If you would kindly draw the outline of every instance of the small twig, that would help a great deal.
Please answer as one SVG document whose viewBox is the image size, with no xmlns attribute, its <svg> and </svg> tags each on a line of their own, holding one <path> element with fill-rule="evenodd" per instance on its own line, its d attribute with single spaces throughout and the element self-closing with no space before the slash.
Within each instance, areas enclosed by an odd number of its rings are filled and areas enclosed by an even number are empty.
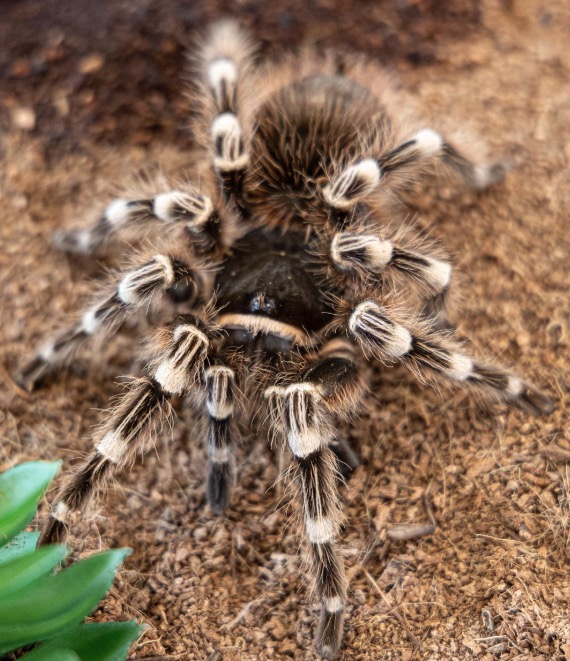
<svg viewBox="0 0 570 661">
<path fill-rule="evenodd" d="M 363 569 L 365 575 L 376 590 L 382 599 L 391 610 L 391 614 L 395 617 L 400 624 L 418 651 L 421 646 L 421 641 L 414 635 L 402 614 L 397 611 L 389 601 L 380 587 L 370 573 L 365 569 Z"/>
</svg>

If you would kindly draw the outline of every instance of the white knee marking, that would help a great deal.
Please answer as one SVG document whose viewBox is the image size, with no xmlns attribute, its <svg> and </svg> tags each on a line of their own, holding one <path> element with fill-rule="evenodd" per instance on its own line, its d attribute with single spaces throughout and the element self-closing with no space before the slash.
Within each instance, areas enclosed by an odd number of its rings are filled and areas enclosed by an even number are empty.
<svg viewBox="0 0 570 661">
<path fill-rule="evenodd" d="M 208 368 L 205 372 L 205 375 L 208 386 L 211 390 L 206 402 L 207 411 L 210 417 L 219 420 L 225 420 L 233 414 L 232 388 L 234 377 L 234 372 L 230 368 L 221 365 L 217 365 Z"/>
<path fill-rule="evenodd" d="M 334 520 L 330 517 L 323 516 L 314 519 L 310 518 L 306 518 L 306 529 L 310 542 L 314 544 L 321 544 L 329 542 L 333 540 L 337 531 L 337 526 Z"/>
<path fill-rule="evenodd" d="M 459 381 L 464 381 L 473 374 L 473 361 L 468 357 L 462 354 L 456 353 L 450 357 L 450 367 L 444 371 L 448 376 Z"/>
<path fill-rule="evenodd" d="M 415 146 L 423 155 L 428 156 L 436 155 L 441 152 L 443 145 L 443 140 L 440 134 L 432 129 L 426 128 L 417 132 L 412 138 L 415 142 Z"/>
<path fill-rule="evenodd" d="M 364 252 L 366 260 L 363 266 L 371 269 L 384 267 L 389 263 L 392 257 L 393 249 L 391 242 L 382 240 L 377 237 L 369 235 L 359 235 L 353 234 L 348 233 L 337 233 L 334 237 L 331 246 L 331 256 L 334 262 L 341 267 L 353 267 L 357 261 L 358 253 Z M 351 257 L 351 253 L 357 253 L 356 257 Z"/>
<path fill-rule="evenodd" d="M 193 224 L 200 225 L 207 221 L 212 214 L 213 210 L 213 204 L 209 197 L 201 195 L 195 195 L 176 190 L 172 190 L 158 195 L 153 199 L 153 214 L 165 222 L 187 220 Z"/>
<path fill-rule="evenodd" d="M 232 93 L 235 88 L 238 72 L 235 64 L 232 60 L 225 58 L 221 58 L 213 61 L 209 64 L 207 74 L 209 87 L 213 90 L 218 101 L 221 99 L 221 87 L 224 82 L 229 87 Z"/>
<path fill-rule="evenodd" d="M 178 326 L 174 329 L 173 336 L 174 341 L 178 341 L 182 336 L 186 335 L 190 337 L 196 337 L 202 344 L 206 346 L 209 344 L 209 340 L 206 334 L 195 326 L 188 324 L 184 324 Z"/>
<path fill-rule="evenodd" d="M 317 419 L 313 419 L 309 426 L 308 421 L 309 415 L 307 409 L 308 398 L 312 398 L 313 408 L 320 397 L 319 389 L 312 383 L 297 383 L 289 385 L 285 390 L 285 396 L 284 405 L 289 408 L 289 415 L 290 427 L 287 431 L 287 439 L 291 450 L 296 457 L 304 458 L 321 447 L 325 439 L 322 427 Z M 317 416 L 315 410 L 312 415 Z"/>
<path fill-rule="evenodd" d="M 96 446 L 99 453 L 107 459 L 117 464 L 122 460 L 126 453 L 128 448 L 128 443 L 119 430 L 114 430 L 106 433 L 106 434 Z"/>
<path fill-rule="evenodd" d="M 95 306 L 85 311 L 82 317 L 81 322 L 81 330 L 91 335 L 95 333 L 101 324 L 101 320 L 97 318 L 97 313 L 99 310 L 99 306 Z"/>
<path fill-rule="evenodd" d="M 383 351 L 392 358 L 399 358 L 405 355 L 410 351 L 413 339 L 411 333 L 404 327 L 389 320 L 385 316 L 381 307 L 372 301 L 365 301 L 356 307 L 349 319 L 349 330 L 357 336 L 364 334 L 377 337 Z"/>
<path fill-rule="evenodd" d="M 231 456 L 229 448 L 225 447 L 221 448 L 209 447 L 208 450 L 208 456 L 211 462 L 218 464 L 224 464 L 229 463 Z"/>
<path fill-rule="evenodd" d="M 343 610 L 344 606 L 344 603 L 341 597 L 337 596 L 326 598 L 323 599 L 323 605 L 326 611 L 330 613 L 335 613 Z"/>
<path fill-rule="evenodd" d="M 510 396 L 515 397 L 519 396 L 523 392 L 524 386 L 523 381 L 519 377 L 515 376 L 509 376 L 508 381 L 507 388 L 507 392 Z"/>
<path fill-rule="evenodd" d="M 208 346 L 209 340 L 205 334 L 194 326 L 190 325 L 182 325 L 175 328 L 173 335 L 173 342 L 180 342 L 173 356 L 167 358 L 160 363 L 156 369 L 153 376 L 165 392 L 177 395 L 182 394 L 187 387 L 191 376 L 190 372 L 194 366 L 196 356 Z"/>
<path fill-rule="evenodd" d="M 150 262 L 124 276 L 119 283 L 117 289 L 117 295 L 120 300 L 127 305 L 138 305 L 153 292 L 142 294 L 140 290 L 144 286 L 153 285 L 152 290 L 161 287 L 167 287 L 173 283 L 175 279 L 174 269 L 170 258 L 164 255 L 159 254 L 154 256 Z"/>
<path fill-rule="evenodd" d="M 430 258 L 429 260 L 428 275 L 430 282 L 440 290 L 444 290 L 449 285 L 451 278 L 452 269 L 451 265 L 447 262 Z"/>
<path fill-rule="evenodd" d="M 94 242 L 92 234 L 90 230 L 80 230 L 74 233 L 75 242 L 77 247 L 80 252 L 87 253 L 91 251 L 93 246 Z"/>
<path fill-rule="evenodd" d="M 105 218 L 112 226 L 117 227 L 125 223 L 133 212 L 133 208 L 129 206 L 128 200 L 124 199 L 117 199 L 107 206 L 104 214 Z"/>
<path fill-rule="evenodd" d="M 389 264 L 393 253 L 393 247 L 391 241 L 384 241 L 375 237 L 371 237 L 373 240 L 369 242 L 366 248 L 367 255 L 369 259 L 369 264 L 371 268 L 381 268 Z"/>
<path fill-rule="evenodd" d="M 341 174 L 322 191 L 326 202 L 331 206 L 342 210 L 346 210 L 352 208 L 360 198 L 364 197 L 377 187 L 381 178 L 381 171 L 380 167 L 376 161 L 372 159 L 366 159 L 349 167 L 340 173 Z M 360 190 L 356 193 L 347 196 L 352 186 L 359 186 Z"/>
<path fill-rule="evenodd" d="M 250 160 L 248 154 L 243 151 L 241 126 L 236 115 L 232 113 L 226 112 L 217 116 L 212 124 L 212 138 L 216 146 L 215 165 L 221 172 L 241 170 L 245 168 Z"/>
<path fill-rule="evenodd" d="M 47 362 L 51 362 L 56 357 L 56 353 L 53 342 L 49 342 L 42 346 L 38 353 L 41 359 Z"/>
<path fill-rule="evenodd" d="M 67 523 L 69 516 L 69 507 L 63 502 L 61 501 L 56 504 L 51 513 L 51 517 L 63 523 Z"/>
</svg>

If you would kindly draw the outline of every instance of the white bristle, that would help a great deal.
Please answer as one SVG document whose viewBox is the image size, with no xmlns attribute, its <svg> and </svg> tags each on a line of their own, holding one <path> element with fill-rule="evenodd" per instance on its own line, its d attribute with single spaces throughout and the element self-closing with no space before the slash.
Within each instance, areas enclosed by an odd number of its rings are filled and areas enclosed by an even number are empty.
<svg viewBox="0 0 570 661">
<path fill-rule="evenodd" d="M 212 89 L 217 90 L 223 81 L 231 85 L 235 85 L 237 78 L 237 69 L 235 63 L 231 60 L 225 58 L 221 58 L 213 61 L 209 64 L 207 72 L 208 82 Z"/>
<path fill-rule="evenodd" d="M 126 222 L 133 211 L 133 207 L 129 207 L 129 202 L 124 199 L 117 199 L 107 206 L 104 215 L 107 221 L 112 225 L 116 227 Z"/>
<path fill-rule="evenodd" d="M 156 196 L 153 201 L 153 214 L 163 221 L 168 221 L 173 220 L 173 216 L 172 211 L 174 207 L 183 205 L 185 194 L 180 191 L 173 190 L 168 192 L 162 193 Z"/>
<path fill-rule="evenodd" d="M 417 133 L 411 138 L 415 141 L 415 147 L 423 154 L 427 156 L 435 155 L 441 152 L 443 145 L 443 140 L 440 134 L 433 130 L 428 128 L 417 131 Z"/>
<path fill-rule="evenodd" d="M 307 535 L 311 543 L 316 544 L 320 544 L 328 542 L 334 539 L 336 532 L 337 526 L 333 518 L 324 516 L 316 518 L 306 518 L 306 527 Z"/>
<path fill-rule="evenodd" d="M 100 442 L 96 446 L 96 448 L 101 455 L 114 463 L 119 463 L 122 459 L 127 451 L 128 445 L 127 441 L 122 436 L 119 430 L 112 430 L 114 431 L 107 432 Z"/>
<path fill-rule="evenodd" d="M 463 354 L 456 353 L 451 355 L 451 366 L 445 371 L 449 376 L 459 381 L 464 381 L 473 374 L 473 363 L 471 359 Z"/>
<path fill-rule="evenodd" d="M 452 269 L 451 265 L 447 262 L 434 259 L 429 259 L 429 281 L 440 290 L 445 289 L 449 284 L 451 279 Z"/>
</svg>

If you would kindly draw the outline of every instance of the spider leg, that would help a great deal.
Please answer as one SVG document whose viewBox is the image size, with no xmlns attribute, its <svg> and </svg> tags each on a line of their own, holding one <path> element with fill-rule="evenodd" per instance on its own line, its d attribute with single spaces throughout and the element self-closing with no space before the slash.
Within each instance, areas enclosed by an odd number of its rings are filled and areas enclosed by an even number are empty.
<svg viewBox="0 0 570 661">
<path fill-rule="evenodd" d="M 316 645 L 319 652 L 326 659 L 333 659 L 341 644 L 347 589 L 347 584 L 342 556 L 337 543 L 341 520 L 341 504 L 338 491 L 339 469 L 337 458 L 330 445 L 334 442 L 334 414 L 349 416 L 362 395 L 363 389 L 356 364 L 352 360 L 351 351 L 336 340 L 337 346 L 327 357 L 319 359 L 300 372 L 288 386 L 272 386 L 265 391 L 276 433 L 285 438 L 294 458 L 293 472 L 300 489 L 306 532 L 309 541 L 318 597 L 322 600 L 322 610 L 316 637 Z"/>
<path fill-rule="evenodd" d="M 247 36 L 233 22 L 223 22 L 213 28 L 201 51 L 199 67 L 201 71 L 203 98 L 210 99 L 202 108 L 204 117 L 210 124 L 210 141 L 213 151 L 214 167 L 219 179 L 222 192 L 226 200 L 232 203 L 243 211 L 242 188 L 244 175 L 250 160 L 244 133 L 242 100 L 243 84 L 249 78 L 253 48 Z"/>
<path fill-rule="evenodd" d="M 216 254 L 225 243 L 224 229 L 219 210 L 211 198 L 190 186 L 183 189 L 166 191 L 152 198 L 132 200 L 120 198 L 109 204 L 97 222 L 90 228 L 84 229 L 80 228 L 56 233 L 53 240 L 57 247 L 71 253 L 90 254 L 98 252 L 111 237 L 125 231 L 135 229 L 139 232 L 150 225 L 163 226 L 168 230 L 175 228 L 183 228 L 196 252 L 207 256 Z"/>
<path fill-rule="evenodd" d="M 66 525 L 72 512 L 85 510 L 87 506 L 106 485 L 115 471 L 131 464 L 137 453 L 143 452 L 154 429 L 162 427 L 172 413 L 168 402 L 172 396 L 182 394 L 194 384 L 201 370 L 211 345 L 212 332 L 201 321 L 189 314 L 177 318 L 171 327 L 162 329 L 160 341 L 162 345 L 149 371 L 149 375 L 132 382 L 123 396 L 110 412 L 95 438 L 95 449 L 82 464 L 72 470 L 65 476 L 48 521 L 44 525 L 39 541 L 40 545 L 63 540 L 66 535 Z"/>
<path fill-rule="evenodd" d="M 16 376 L 16 380 L 24 389 L 31 390 L 51 370 L 63 364 L 76 350 L 102 336 L 111 334 L 116 331 L 125 318 L 136 311 L 147 308 L 157 293 L 170 293 L 176 298 L 195 299 L 198 293 L 197 275 L 183 262 L 171 256 L 158 254 L 144 264 L 122 274 L 113 292 L 103 297 L 85 310 L 80 320 L 43 346 L 36 355 L 23 366 Z"/>
<path fill-rule="evenodd" d="M 204 376 L 206 391 L 206 407 L 208 416 L 207 441 L 209 464 L 206 490 L 208 502 L 213 512 L 220 515 L 226 510 L 230 500 L 234 469 L 233 464 L 231 429 L 231 419 L 233 414 L 235 373 L 231 368 L 222 363 L 218 360 L 204 369 Z"/>
<path fill-rule="evenodd" d="M 343 225 L 346 221 L 350 211 L 381 185 L 393 174 L 415 169 L 425 163 L 432 162 L 436 159 L 455 170 L 469 185 L 478 190 L 482 190 L 503 180 L 506 170 L 505 164 L 499 163 L 489 166 L 477 165 L 464 156 L 453 146 L 445 141 L 441 135 L 432 129 L 427 128 L 419 131 L 402 143 L 378 158 L 365 158 L 349 165 L 339 172 L 322 191 L 325 202 L 329 205 L 333 218 L 338 225 Z"/>
<path fill-rule="evenodd" d="M 330 244 L 329 255 L 334 268 L 343 273 L 355 276 L 363 284 L 380 280 L 387 276 L 400 275 L 410 278 L 421 287 L 424 304 L 422 316 L 431 322 L 435 329 L 452 328 L 446 312 L 447 302 L 451 284 L 452 268 L 450 263 L 419 251 L 407 248 L 390 239 L 383 239 L 375 234 L 350 231 L 341 231 L 335 233 Z"/>
<path fill-rule="evenodd" d="M 347 333 L 359 342 L 363 351 L 380 361 L 399 362 L 425 380 L 435 377 L 491 398 L 498 399 L 515 406 L 531 414 L 548 414 L 554 409 L 550 398 L 515 374 L 497 366 L 478 362 L 462 351 L 460 345 L 451 338 L 442 336 L 427 330 L 413 331 L 396 321 L 388 308 L 368 298 L 353 306 L 345 320 Z"/>
<path fill-rule="evenodd" d="M 506 165 L 500 162 L 488 166 L 478 165 L 466 157 L 455 146 L 448 142 L 437 132 L 429 127 L 417 132 L 408 139 L 380 158 L 378 162 L 385 175 L 406 168 L 413 168 L 420 164 L 426 159 L 437 159 L 457 172 L 469 186 L 477 190 L 483 190 L 503 180 L 506 173 Z"/>
</svg>

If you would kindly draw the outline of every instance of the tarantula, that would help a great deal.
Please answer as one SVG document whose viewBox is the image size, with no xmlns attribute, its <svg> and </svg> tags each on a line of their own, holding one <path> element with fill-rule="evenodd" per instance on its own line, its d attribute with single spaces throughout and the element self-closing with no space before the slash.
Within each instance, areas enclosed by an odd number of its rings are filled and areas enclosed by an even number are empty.
<svg viewBox="0 0 570 661">
<path fill-rule="evenodd" d="M 20 370 L 18 381 L 29 390 L 78 349 L 102 334 L 114 332 L 134 312 L 148 312 L 150 302 L 160 296 L 178 305 L 174 319 L 157 331 L 146 376 L 131 382 L 96 434 L 94 451 L 65 477 L 48 522 L 42 530 L 41 544 L 63 539 L 71 513 L 83 510 L 116 470 L 130 463 L 169 414 L 171 398 L 192 393 L 201 395 L 208 453 L 207 502 L 217 515 L 228 508 L 235 471 L 233 453 L 237 418 L 246 418 L 280 439 L 291 454 L 292 476 L 298 487 L 316 588 L 322 611 L 316 634 L 316 649 L 326 660 L 334 657 L 341 644 L 347 585 L 339 543 L 342 505 L 339 493 L 340 474 L 357 463 L 356 455 L 339 431 L 339 423 L 355 419 L 367 389 L 362 372 L 363 363 L 401 363 L 423 381 L 447 382 L 536 414 L 551 412 L 552 400 L 511 372 L 468 356 L 453 337 L 447 312 L 452 268 L 438 252 L 415 235 L 388 228 L 394 210 L 390 204 L 402 184 L 437 164 L 447 166 L 472 188 L 483 189 L 503 178 L 504 166 L 476 164 L 431 127 L 398 125 L 401 109 L 387 75 L 370 64 L 305 54 L 266 68 L 254 65 L 252 42 L 233 23 L 214 27 L 197 55 L 196 133 L 208 154 L 199 185 L 186 184 L 153 197 L 115 200 L 90 229 L 76 229 L 59 238 L 67 250 L 92 254 L 126 229 L 160 226 L 177 253 L 158 254 L 119 275 L 112 291 L 86 310 L 77 323 L 48 343 Z"/>
</svg>

